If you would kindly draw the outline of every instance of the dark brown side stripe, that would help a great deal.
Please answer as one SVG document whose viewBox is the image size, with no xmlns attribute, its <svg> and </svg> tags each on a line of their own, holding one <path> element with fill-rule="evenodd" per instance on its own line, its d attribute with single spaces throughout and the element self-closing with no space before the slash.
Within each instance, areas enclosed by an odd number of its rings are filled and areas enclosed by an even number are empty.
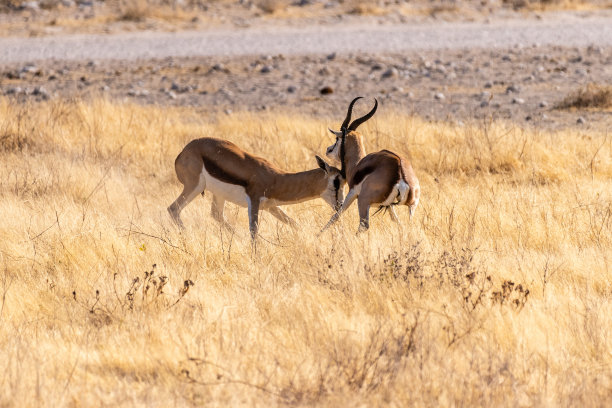
<svg viewBox="0 0 612 408">
<path fill-rule="evenodd" d="M 366 176 L 371 173 L 375 170 L 375 166 L 368 166 L 364 168 L 357 171 L 353 177 L 349 186 L 349 188 L 351 188 L 361 183 Z"/>
<path fill-rule="evenodd" d="M 248 183 L 247 180 L 244 180 L 223 170 L 215 161 L 208 159 L 203 158 L 204 164 L 206 170 L 210 175 L 223 182 L 236 185 L 239 185 L 243 187 L 246 187 Z"/>
</svg>

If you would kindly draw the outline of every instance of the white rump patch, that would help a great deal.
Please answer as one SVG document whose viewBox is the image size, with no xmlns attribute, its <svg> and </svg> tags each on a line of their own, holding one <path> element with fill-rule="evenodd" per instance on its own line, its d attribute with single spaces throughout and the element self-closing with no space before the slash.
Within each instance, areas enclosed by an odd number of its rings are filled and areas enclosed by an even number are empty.
<svg viewBox="0 0 612 408">
<path fill-rule="evenodd" d="M 209 174 L 204 165 L 200 176 L 201 184 L 203 178 L 205 181 L 205 190 L 209 191 L 215 195 L 235 204 L 244 207 L 248 207 L 248 197 L 246 193 L 245 188 L 239 185 L 223 182 Z"/>
<path fill-rule="evenodd" d="M 388 206 L 395 203 L 400 205 L 405 204 L 408 198 L 408 194 L 410 190 L 410 186 L 403 180 L 400 181 L 394 185 L 391 192 L 385 201 L 380 205 L 384 206 Z"/>
</svg>

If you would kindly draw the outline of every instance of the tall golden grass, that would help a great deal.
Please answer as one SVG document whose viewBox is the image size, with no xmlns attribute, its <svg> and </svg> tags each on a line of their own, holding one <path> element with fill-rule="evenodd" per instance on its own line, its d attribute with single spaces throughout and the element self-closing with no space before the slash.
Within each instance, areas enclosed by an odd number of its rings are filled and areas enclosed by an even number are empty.
<svg viewBox="0 0 612 408">
<path fill-rule="evenodd" d="M 424 193 L 413 220 L 400 210 L 401 232 L 385 214 L 372 218 L 370 232 L 356 236 L 357 212 L 352 207 L 334 229 L 316 237 L 332 211 L 321 199 L 285 208 L 301 225 L 295 232 L 264 213 L 257 253 L 251 251 L 246 211 L 227 203 L 226 214 L 236 228 L 235 235 L 223 230 L 209 217 L 210 197 L 198 198 L 182 213 L 187 229 L 181 233 L 172 224 L 165 210 L 180 191 L 172 160 L 189 139 L 204 136 L 226 138 L 293 171 L 315 168 L 314 156 L 331 143 L 325 128 L 336 121 L 269 113 L 262 116 L 244 113 L 209 118 L 187 108 L 147 107 L 99 100 L 88 102 L 53 101 L 26 106 L 0 98 L 0 406 L 181 406 L 185 405 L 236 406 L 304 405 L 309 406 L 603 406 L 612 399 L 612 138 L 605 133 L 574 130 L 552 132 L 522 129 L 507 123 L 486 121 L 462 126 L 429 122 L 401 114 L 384 112 L 362 127 L 368 151 L 386 148 L 411 156 Z"/>
</svg>

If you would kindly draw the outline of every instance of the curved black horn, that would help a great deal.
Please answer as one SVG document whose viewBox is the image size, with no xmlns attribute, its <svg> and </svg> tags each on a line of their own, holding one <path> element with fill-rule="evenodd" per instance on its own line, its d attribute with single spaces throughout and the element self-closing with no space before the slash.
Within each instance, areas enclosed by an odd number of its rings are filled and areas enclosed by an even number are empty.
<svg viewBox="0 0 612 408">
<path fill-rule="evenodd" d="M 357 129 L 357 127 L 363 123 L 368 120 L 373 116 L 377 109 L 378 103 L 375 97 L 375 104 L 373 108 L 369 113 L 364 116 L 353 121 L 350 125 L 347 130 L 353 131 Z"/>
<path fill-rule="evenodd" d="M 364 97 L 359 96 L 359 97 L 354 98 L 349 105 L 347 114 L 345 119 L 341 126 L 341 131 L 345 128 L 346 130 L 349 125 L 351 119 L 352 111 L 353 107 L 357 100 L 358 100 Z"/>
</svg>

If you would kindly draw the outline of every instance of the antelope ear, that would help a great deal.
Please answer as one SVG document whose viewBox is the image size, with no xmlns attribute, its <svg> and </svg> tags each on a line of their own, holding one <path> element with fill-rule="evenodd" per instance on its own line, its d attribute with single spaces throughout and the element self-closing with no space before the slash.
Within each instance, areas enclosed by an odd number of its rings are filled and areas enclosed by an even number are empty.
<svg viewBox="0 0 612 408">
<path fill-rule="evenodd" d="M 342 132 L 340 131 L 335 131 L 329 128 L 327 129 L 333 134 L 338 137 L 342 136 Z"/>
<path fill-rule="evenodd" d="M 329 171 L 329 166 L 320 156 L 316 155 L 315 157 L 320 168 L 327 172 Z"/>
</svg>

